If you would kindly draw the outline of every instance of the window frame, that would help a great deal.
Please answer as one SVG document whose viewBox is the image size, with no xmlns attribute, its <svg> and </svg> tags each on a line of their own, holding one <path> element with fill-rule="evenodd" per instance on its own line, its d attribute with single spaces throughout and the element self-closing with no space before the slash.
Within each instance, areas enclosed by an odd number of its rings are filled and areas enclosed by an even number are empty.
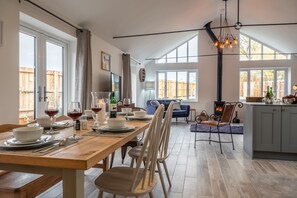
<svg viewBox="0 0 297 198">
<path fill-rule="evenodd" d="M 198 82 L 199 78 L 198 76 L 199 72 L 198 69 L 188 69 L 186 70 L 162 70 L 156 71 L 156 95 L 158 99 L 169 99 L 167 96 L 167 73 L 170 72 L 175 72 L 176 80 L 176 89 L 175 94 L 176 98 L 174 99 L 180 99 L 176 97 L 178 96 L 178 72 L 186 72 L 187 74 L 187 89 L 186 93 L 187 93 L 186 99 L 182 99 L 183 101 L 188 102 L 198 102 L 199 97 L 198 94 Z M 196 98 L 194 99 L 189 99 L 189 79 L 190 73 L 196 73 Z M 164 86 L 164 93 L 165 97 L 163 98 L 159 98 L 159 74 L 163 72 L 165 81 Z"/>
<path fill-rule="evenodd" d="M 263 71 L 266 70 L 274 70 L 274 85 L 273 89 L 274 91 L 277 90 L 277 72 L 279 71 L 283 71 L 285 72 L 284 83 L 285 81 L 284 90 L 284 95 L 286 95 L 288 94 L 289 84 L 288 80 L 289 78 L 289 68 L 287 67 L 269 67 L 265 68 L 261 67 L 259 68 L 241 68 L 239 72 L 239 85 L 240 83 L 240 73 L 243 72 L 247 72 L 247 97 L 250 97 L 250 72 L 253 70 L 260 70 L 261 72 L 261 91 L 259 92 L 263 93 L 264 92 L 263 87 Z M 239 100 L 241 101 L 245 101 L 245 99 L 240 99 L 240 94 L 239 96 Z M 240 84 L 239 86 L 239 94 L 240 92 Z"/>
<path fill-rule="evenodd" d="M 189 39 L 176 47 L 163 55 L 159 58 L 155 60 L 155 64 L 178 64 L 193 63 L 198 63 L 199 61 L 198 56 L 199 52 L 198 48 L 199 40 L 198 41 L 199 37 L 198 34 L 196 34 Z M 189 41 L 195 38 L 196 36 L 197 38 L 197 56 L 189 56 Z M 178 48 L 185 44 L 187 44 L 187 55 L 183 57 L 178 57 Z M 168 59 L 172 59 L 171 60 L 175 58 L 175 62 L 169 63 L 168 62 L 167 54 L 168 55 L 173 51 L 176 50 L 175 57 L 171 58 Z M 197 61 L 195 62 L 189 62 L 189 57 L 197 57 Z M 186 62 L 178 62 L 178 58 L 186 58 Z M 160 60 L 164 60 L 164 62 L 157 62 Z"/>
</svg>

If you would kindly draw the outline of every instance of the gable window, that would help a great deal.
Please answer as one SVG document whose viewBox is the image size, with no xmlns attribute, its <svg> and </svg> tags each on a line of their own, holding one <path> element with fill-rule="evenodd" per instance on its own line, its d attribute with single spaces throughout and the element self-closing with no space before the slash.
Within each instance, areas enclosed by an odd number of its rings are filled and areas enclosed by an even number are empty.
<svg viewBox="0 0 297 198">
<path fill-rule="evenodd" d="M 189 100 L 197 100 L 198 98 L 198 92 L 197 87 L 198 84 L 197 71 L 189 70 L 191 71 L 158 71 L 157 74 L 157 98 L 161 99 L 166 98 L 178 99 Z"/>
<path fill-rule="evenodd" d="M 262 97 L 266 95 L 267 86 L 269 86 L 273 88 L 274 96 L 276 96 L 276 98 L 280 99 L 286 95 L 287 95 L 288 85 L 288 69 L 282 69 L 242 69 L 240 72 L 240 100 L 245 100 L 247 96 Z"/>
<path fill-rule="evenodd" d="M 277 50 L 272 48 L 241 33 L 240 36 L 240 61 L 244 61 L 261 60 L 287 60 L 291 59 L 291 55 L 284 54 Z"/>
<path fill-rule="evenodd" d="M 181 45 L 171 51 L 156 61 L 157 64 L 172 63 L 183 63 L 198 62 L 198 35 L 196 35 Z"/>
</svg>

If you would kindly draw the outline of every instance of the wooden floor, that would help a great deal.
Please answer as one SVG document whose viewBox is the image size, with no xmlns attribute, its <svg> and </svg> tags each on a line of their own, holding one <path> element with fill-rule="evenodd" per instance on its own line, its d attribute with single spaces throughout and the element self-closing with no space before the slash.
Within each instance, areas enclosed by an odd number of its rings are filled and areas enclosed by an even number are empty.
<svg viewBox="0 0 297 198">
<path fill-rule="evenodd" d="M 220 154 L 219 147 L 217 143 L 208 144 L 208 142 L 197 142 L 197 148 L 194 150 L 194 134 L 189 132 L 189 125 L 182 122 L 173 122 L 170 143 L 171 155 L 167 162 L 170 174 L 172 178 L 172 188 L 167 190 L 170 198 L 191 198 L 197 197 L 201 198 L 218 197 L 232 197 L 236 198 L 243 197 L 249 197 L 253 198 L 260 197 L 265 197 L 269 198 L 278 197 L 284 198 L 289 197 L 297 197 L 297 162 L 289 161 L 265 160 L 251 160 L 247 154 L 243 152 L 243 135 L 234 135 L 235 143 L 235 151 L 232 150 L 231 144 L 222 145 L 224 154 Z M 97 169 L 91 169 L 85 172 L 85 197 L 94 198 L 98 196 L 98 191 L 94 183 L 95 178 L 102 172 Z M 62 197 L 62 187 L 61 182 L 39 196 L 42 198 Z M 164 196 L 159 182 L 154 191 L 154 196 L 158 198 Z M 120 155 L 118 151 L 116 154 L 115 166 L 122 166 L 120 162 Z M 129 156 L 127 157 L 123 166 L 128 166 L 130 162 Z M 199 137 L 207 138 L 208 134 L 199 134 Z M 228 139 L 231 135 L 223 135 L 223 139 Z M 114 196 L 105 193 L 104 196 L 109 198 Z"/>
</svg>

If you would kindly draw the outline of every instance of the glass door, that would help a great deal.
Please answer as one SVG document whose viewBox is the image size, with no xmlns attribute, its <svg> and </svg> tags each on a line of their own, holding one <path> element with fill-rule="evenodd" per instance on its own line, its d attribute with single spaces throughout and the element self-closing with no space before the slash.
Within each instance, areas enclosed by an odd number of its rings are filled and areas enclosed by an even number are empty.
<svg viewBox="0 0 297 198">
<path fill-rule="evenodd" d="M 63 103 L 65 94 L 64 85 L 64 70 L 66 63 L 66 44 L 40 33 L 26 29 L 19 34 L 20 38 L 20 54 L 19 77 L 19 98 L 20 102 L 19 109 L 19 123 L 27 123 L 32 121 L 37 117 L 44 116 L 44 113 L 46 101 L 50 101 L 50 105 L 57 101 L 60 115 L 63 114 Z"/>
</svg>

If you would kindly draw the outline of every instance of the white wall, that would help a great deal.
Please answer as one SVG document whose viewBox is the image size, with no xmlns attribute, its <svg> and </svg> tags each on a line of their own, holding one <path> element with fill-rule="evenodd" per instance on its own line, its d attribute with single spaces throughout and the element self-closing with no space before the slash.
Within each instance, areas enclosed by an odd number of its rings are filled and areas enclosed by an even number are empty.
<svg viewBox="0 0 297 198">
<path fill-rule="evenodd" d="M 214 57 L 200 57 L 198 63 L 191 63 L 183 64 L 179 63 L 173 64 L 155 64 L 154 61 L 146 65 L 147 77 L 148 80 L 155 80 L 156 71 L 169 69 L 198 69 L 198 93 L 199 101 L 197 102 L 188 103 L 192 108 L 196 108 L 199 114 L 202 110 L 207 110 L 207 112 L 213 113 L 213 103 L 216 99 L 217 81 L 217 57 L 213 56 Z M 239 61 L 239 56 L 223 56 L 223 77 L 222 96 L 222 100 L 227 101 L 239 101 L 239 72 L 240 68 L 273 67 L 286 67 L 291 68 L 291 79 L 289 79 L 289 85 L 297 84 L 297 58 L 293 55 L 291 60 L 265 61 Z M 207 54 L 216 53 L 216 49 L 213 47 L 209 37 L 204 31 L 200 31 L 198 37 L 198 53 L 202 55 Z M 237 48 L 232 50 L 234 51 L 225 50 L 225 53 L 239 53 L 239 49 Z M 239 109 L 239 116 L 243 121 L 243 111 Z M 289 93 L 294 91 L 290 89 Z"/>
<path fill-rule="evenodd" d="M 3 27 L 2 34 L 3 43 L 0 47 L 0 90 L 1 94 L 0 107 L 0 123 L 17 123 L 18 119 L 18 108 L 19 104 L 18 95 L 18 85 L 19 81 L 18 76 L 19 50 L 19 32 L 18 34 L 19 26 L 19 5 L 18 1 L 4 0 L 0 0 L 0 19 L 3 23 Z"/>
</svg>

